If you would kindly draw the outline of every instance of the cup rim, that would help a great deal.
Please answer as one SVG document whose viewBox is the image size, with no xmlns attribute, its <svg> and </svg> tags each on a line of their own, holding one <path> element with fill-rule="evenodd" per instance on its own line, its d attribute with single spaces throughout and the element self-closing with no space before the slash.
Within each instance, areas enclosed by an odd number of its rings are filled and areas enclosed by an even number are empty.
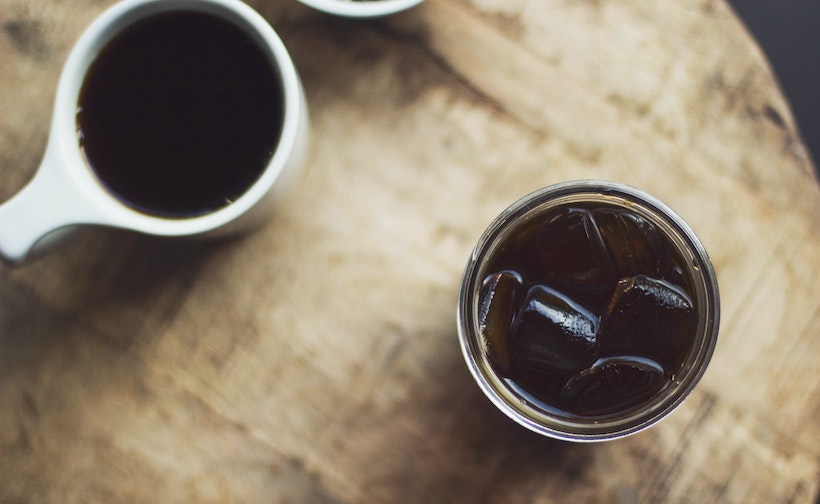
<svg viewBox="0 0 820 504">
<path fill-rule="evenodd" d="M 704 247 L 692 230 L 681 217 L 661 201 L 638 189 L 615 182 L 595 180 L 579 180 L 555 184 L 535 191 L 517 200 L 494 219 L 481 236 L 471 254 L 463 274 L 458 297 L 457 323 L 460 346 L 468 369 L 481 390 L 495 406 L 511 419 L 530 430 L 545 436 L 567 441 L 588 442 L 612 440 L 637 433 L 655 424 L 674 410 L 686 399 L 703 375 L 714 351 L 717 339 L 720 315 L 718 285 L 713 267 Z M 677 379 L 670 390 L 661 394 L 661 399 L 657 404 L 649 403 L 645 412 L 634 412 L 620 418 L 589 421 L 575 420 L 550 414 L 531 404 L 502 381 L 490 365 L 482 348 L 477 324 L 478 292 L 483 279 L 480 275 L 482 261 L 486 259 L 489 252 L 498 242 L 500 232 L 515 224 L 516 219 L 558 206 L 553 202 L 585 194 L 614 202 L 622 201 L 628 205 L 641 205 L 671 226 L 688 247 L 691 261 L 698 273 L 694 278 L 699 312 L 698 341 L 686 362 L 694 366 L 686 375 Z"/>
<path fill-rule="evenodd" d="M 126 228 L 155 235 L 178 236 L 201 234 L 224 226 L 246 213 L 265 196 L 280 177 L 298 143 L 306 108 L 297 72 L 285 45 L 269 23 L 256 10 L 239 0 L 124 0 L 105 10 L 84 30 L 74 45 L 64 65 L 57 89 L 48 149 L 59 149 L 61 162 L 59 168 L 69 171 L 76 190 L 82 194 L 84 199 L 96 208 L 94 223 Z M 283 103 L 282 128 L 274 154 L 255 182 L 231 204 L 202 215 L 187 217 L 168 217 L 139 211 L 124 203 L 99 180 L 85 160 L 76 137 L 76 107 L 87 71 L 105 45 L 125 28 L 137 21 L 156 14 L 171 11 L 196 11 L 217 15 L 238 26 L 252 35 L 269 57 L 282 85 Z"/>
<path fill-rule="evenodd" d="M 320 11 L 339 16 L 355 18 L 363 18 L 384 16 L 404 11 L 419 4 L 424 0 L 375 0 L 363 1 L 341 0 L 298 0 L 303 4 Z"/>
</svg>

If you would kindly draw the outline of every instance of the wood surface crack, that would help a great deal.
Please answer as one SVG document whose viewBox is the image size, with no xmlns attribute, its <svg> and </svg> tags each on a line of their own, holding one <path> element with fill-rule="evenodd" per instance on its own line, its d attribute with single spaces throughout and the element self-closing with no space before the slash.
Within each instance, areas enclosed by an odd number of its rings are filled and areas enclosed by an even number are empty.
<svg viewBox="0 0 820 504">
<path fill-rule="evenodd" d="M 177 391 L 171 391 L 171 402 L 185 404 L 184 410 L 197 419 L 198 428 L 208 427 L 224 436 L 226 432 L 231 432 L 247 444 L 261 446 L 268 455 L 260 460 L 266 465 L 272 479 L 276 480 L 283 489 L 284 501 L 291 502 L 304 502 L 329 503 L 344 502 L 328 486 L 324 480 L 327 475 L 310 467 L 309 461 L 305 454 L 288 453 L 262 432 L 276 432 L 276 425 L 271 425 L 265 429 L 254 428 L 257 423 L 254 419 L 245 419 L 229 413 L 240 409 L 231 398 L 214 388 L 200 376 L 183 370 L 182 373 L 170 373 L 165 376 Z M 217 401 L 210 400 L 196 391 L 208 389 Z"/>
<path fill-rule="evenodd" d="M 639 501 L 650 503 L 668 501 L 669 492 L 677 474 L 680 470 L 683 458 L 694 439 L 694 435 L 707 419 L 711 417 L 717 402 L 717 398 L 714 394 L 706 392 L 703 396 L 694 416 L 687 424 L 681 433 L 678 442 L 669 458 L 669 462 L 659 467 L 657 474 L 647 479 L 652 482 L 643 493 Z"/>
<path fill-rule="evenodd" d="M 430 63 L 446 75 L 475 100 L 490 110 L 514 124 L 541 137 L 550 136 L 547 132 L 524 121 L 505 106 L 502 101 L 489 94 L 465 75 L 457 70 L 448 60 L 438 53 L 421 37 L 397 30 L 384 21 L 373 25 L 373 30 L 386 38 L 390 38 L 398 43 L 411 46 L 427 56 Z"/>
</svg>

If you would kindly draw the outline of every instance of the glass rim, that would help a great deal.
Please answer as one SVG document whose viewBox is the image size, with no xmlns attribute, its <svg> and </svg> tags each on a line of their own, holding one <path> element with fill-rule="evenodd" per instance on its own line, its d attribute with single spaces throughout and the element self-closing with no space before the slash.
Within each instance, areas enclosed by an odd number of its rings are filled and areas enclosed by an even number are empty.
<svg viewBox="0 0 820 504">
<path fill-rule="evenodd" d="M 459 290 L 457 319 L 460 344 L 465 361 L 473 377 L 483 392 L 493 404 L 514 421 L 531 430 L 548 437 L 579 442 L 611 440 L 636 433 L 656 423 L 680 405 L 700 380 L 713 354 L 717 339 L 719 323 L 719 292 L 714 270 L 705 248 L 687 223 L 667 205 L 643 191 L 620 183 L 598 180 L 577 180 L 547 186 L 518 199 L 498 215 L 480 236 L 465 269 Z M 692 279 L 697 306 L 698 324 L 695 344 L 681 367 L 686 371 L 657 396 L 623 414 L 614 414 L 587 420 L 553 415 L 531 404 L 504 382 L 492 368 L 482 348 L 478 325 L 478 293 L 484 277 L 483 265 L 504 237 L 504 232 L 516 228 L 519 223 L 558 206 L 581 201 L 603 202 L 633 210 L 661 227 L 664 234 L 686 260 L 687 273 Z"/>
</svg>

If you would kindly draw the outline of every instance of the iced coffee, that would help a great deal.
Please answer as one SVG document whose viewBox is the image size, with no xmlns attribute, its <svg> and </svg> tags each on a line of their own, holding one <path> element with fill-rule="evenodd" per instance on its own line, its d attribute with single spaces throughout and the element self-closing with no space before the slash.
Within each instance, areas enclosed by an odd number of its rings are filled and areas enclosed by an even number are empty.
<svg viewBox="0 0 820 504">
<path fill-rule="evenodd" d="M 606 438 L 607 430 L 600 425 L 609 425 L 616 432 L 636 430 L 647 411 L 656 416 L 673 408 L 696 382 L 711 353 L 716 335 L 717 289 L 707 256 L 693 234 L 672 211 L 648 196 L 625 187 L 606 183 L 576 183 L 546 190 L 515 206 L 487 231 L 466 274 L 461 296 L 472 304 L 469 317 L 462 317 L 462 339 L 466 357 L 480 361 L 473 370 L 492 399 L 520 413 L 535 412 L 534 417 L 523 422 L 548 423 L 548 430 L 567 425 L 573 435 Z M 469 297 L 464 289 L 474 289 Z"/>
</svg>

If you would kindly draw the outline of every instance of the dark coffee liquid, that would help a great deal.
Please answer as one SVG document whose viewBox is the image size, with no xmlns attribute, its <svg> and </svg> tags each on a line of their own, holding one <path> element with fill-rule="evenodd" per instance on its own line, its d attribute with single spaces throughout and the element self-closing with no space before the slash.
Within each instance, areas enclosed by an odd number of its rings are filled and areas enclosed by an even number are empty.
<svg viewBox="0 0 820 504">
<path fill-rule="evenodd" d="M 643 403 L 666 388 L 687 357 L 694 341 L 697 322 L 692 279 L 687 275 L 684 260 L 661 230 L 640 215 L 618 206 L 580 204 L 551 210 L 516 229 L 488 260 L 489 273 L 479 295 L 479 325 L 490 362 L 509 387 L 523 399 L 545 411 L 568 417 L 600 417 L 624 412 Z"/>
<path fill-rule="evenodd" d="M 155 15 L 139 21 L 126 29 L 107 44 L 90 67 L 80 93 L 77 116 L 79 142 L 87 161 L 102 184 L 129 206 L 146 213 L 169 217 L 189 217 L 204 214 L 223 207 L 241 196 L 258 178 L 269 162 L 279 140 L 283 119 L 283 90 L 277 71 L 264 51 L 247 33 L 229 22 L 208 14 L 188 10 Z"/>
</svg>

